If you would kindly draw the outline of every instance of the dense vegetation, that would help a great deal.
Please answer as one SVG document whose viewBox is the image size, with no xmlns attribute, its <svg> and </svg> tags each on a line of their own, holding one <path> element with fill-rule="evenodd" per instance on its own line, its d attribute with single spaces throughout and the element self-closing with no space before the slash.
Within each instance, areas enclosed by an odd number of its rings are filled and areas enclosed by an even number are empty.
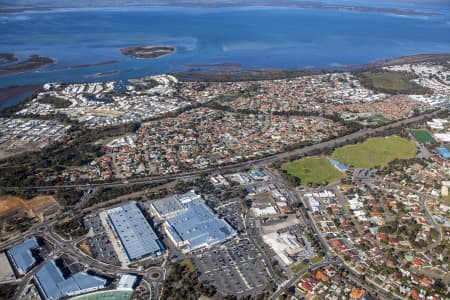
<svg viewBox="0 0 450 300">
<path fill-rule="evenodd" d="M 8 233 L 13 232 L 19 232 L 23 233 L 30 229 L 32 225 L 36 222 L 36 219 L 30 217 L 25 213 L 20 213 L 9 217 L 5 217 L 1 219 L 0 220 L 0 225 L 3 231 Z"/>
<path fill-rule="evenodd" d="M 199 280 L 199 275 L 190 259 L 186 259 L 185 261 L 172 265 L 171 269 L 166 278 L 163 289 L 162 299 L 196 300 L 200 298 L 201 296 L 212 297 L 216 292 L 215 288 Z"/>
<path fill-rule="evenodd" d="M 118 197 L 137 192 L 147 190 L 166 183 L 170 181 L 169 180 L 161 182 L 145 184 L 133 185 L 124 185 L 112 187 L 107 187 L 101 188 L 95 193 L 93 197 L 91 197 L 89 202 L 88 202 L 87 206 L 90 206 L 104 202 Z M 162 191 L 156 194 L 156 198 L 161 198 L 167 195 L 167 191 Z"/>
<path fill-rule="evenodd" d="M 82 217 L 74 217 L 74 218 L 63 221 L 54 225 L 54 229 L 56 233 L 57 233 L 61 236 L 66 239 L 72 239 L 80 237 L 84 235 L 88 232 L 88 230 L 84 225 L 82 219 Z"/>
<path fill-rule="evenodd" d="M 6 300 L 13 299 L 14 294 L 16 290 L 17 286 L 12 284 L 3 284 L 1 285 L 0 286 L 0 300 Z"/>
<path fill-rule="evenodd" d="M 248 69 L 232 70 L 227 70 L 227 72 L 217 72 L 205 71 L 197 69 L 194 69 L 178 73 L 172 74 L 181 80 L 190 81 L 218 82 L 241 81 L 246 81 L 269 80 L 291 78 L 316 74 L 321 73 L 313 70 L 291 70 L 293 71 L 285 70 L 252 70 Z M 325 74 L 325 71 L 321 72 Z"/>
<path fill-rule="evenodd" d="M 68 137 L 65 141 L 51 145 L 38 152 L 30 152 L 8 158 L 0 162 L 0 186 L 21 186 L 38 185 L 40 182 L 38 174 L 45 175 L 59 173 L 66 169 L 66 167 L 85 165 L 97 157 L 102 156 L 101 147 L 93 142 L 103 138 L 123 135 L 130 132 L 135 132 L 141 125 L 137 123 L 133 123 L 116 127 L 101 129 L 88 129 L 79 125 L 73 124 Z M 60 179 L 55 177 L 52 183 L 57 183 Z"/>
<path fill-rule="evenodd" d="M 72 206 L 76 204 L 80 199 L 83 195 L 85 193 L 81 190 L 75 189 L 71 189 L 69 190 L 59 190 L 56 194 L 56 198 L 60 204 L 64 207 Z"/>
</svg>

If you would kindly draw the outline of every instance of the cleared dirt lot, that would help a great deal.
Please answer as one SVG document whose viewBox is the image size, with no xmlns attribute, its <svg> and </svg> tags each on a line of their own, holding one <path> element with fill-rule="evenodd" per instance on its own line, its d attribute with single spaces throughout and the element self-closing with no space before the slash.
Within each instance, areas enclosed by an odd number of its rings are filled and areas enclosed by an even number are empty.
<svg viewBox="0 0 450 300">
<path fill-rule="evenodd" d="M 26 212 L 30 217 L 34 217 L 44 212 L 45 210 L 54 205 L 57 205 L 56 199 L 52 196 L 43 195 L 34 197 L 29 200 L 25 200 L 19 197 L 8 195 L 0 195 L 0 216 L 5 216 L 13 214 L 17 212 Z"/>
</svg>

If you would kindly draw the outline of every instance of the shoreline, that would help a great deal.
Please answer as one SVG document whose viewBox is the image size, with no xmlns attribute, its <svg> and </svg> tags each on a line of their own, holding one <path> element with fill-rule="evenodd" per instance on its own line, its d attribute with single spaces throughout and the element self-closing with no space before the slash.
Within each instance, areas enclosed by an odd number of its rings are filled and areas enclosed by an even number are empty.
<svg viewBox="0 0 450 300">
<path fill-rule="evenodd" d="M 346 5 L 344 4 L 335 4 L 324 1 L 302 1 L 295 3 L 288 1 L 278 1 L 268 2 L 253 0 L 244 4 L 237 2 L 225 2 L 205 3 L 176 1 L 172 3 L 156 2 L 158 3 L 147 3 L 143 4 L 138 2 L 134 3 L 133 1 L 127 4 L 122 5 L 115 3 L 105 3 L 95 6 L 61 6 L 57 7 L 45 6 L 11 6 L 0 9 L 0 13 L 8 14 L 19 13 L 31 13 L 35 12 L 39 13 L 52 12 L 83 11 L 87 11 L 99 9 L 106 10 L 154 8 L 210 9 L 245 8 L 250 9 L 265 8 L 272 9 L 276 8 L 295 9 L 318 9 L 336 11 L 344 11 L 362 13 L 374 13 L 391 14 L 399 16 L 410 16 L 425 17 L 442 16 L 443 14 L 438 12 L 428 11 L 426 7 L 409 8 L 404 7 L 369 6 L 353 4 Z"/>
<path fill-rule="evenodd" d="M 450 53 L 442 53 L 440 54 L 419 54 L 395 57 L 382 60 L 377 60 L 364 64 L 349 64 L 336 67 L 326 67 L 304 68 L 292 70 L 282 69 L 251 69 L 223 67 L 217 69 L 213 67 L 222 64 L 216 64 L 206 65 L 206 68 L 198 67 L 185 71 L 168 73 L 181 80 L 186 81 L 198 81 L 219 82 L 271 80 L 291 78 L 322 73 L 345 72 L 355 71 L 390 66 L 395 65 L 437 61 L 450 61 Z"/>
<path fill-rule="evenodd" d="M 402 56 L 381 60 L 373 61 L 366 64 L 357 64 L 342 66 L 338 68 L 334 67 L 328 67 L 306 68 L 293 70 L 279 69 L 252 69 L 234 68 L 227 65 L 227 63 L 208 64 L 206 69 L 201 67 L 181 72 L 166 72 L 182 81 L 228 82 L 243 81 L 272 80 L 293 78 L 298 77 L 323 73 L 348 72 L 395 65 L 413 63 L 450 61 L 450 53 L 442 53 L 438 54 L 421 54 Z M 32 87 L 37 91 L 43 84 L 32 85 L 14 86 L 0 88 L 0 94 L 4 98 L 0 98 L 0 102 L 4 103 L 21 94 L 20 92 L 12 95 L 10 89 L 13 91 L 22 88 L 28 88 Z M 108 76 L 107 72 L 94 74 L 91 78 L 96 81 L 104 75 Z M 1 112 L 16 105 L 22 105 L 24 101 L 19 103 L 6 106 L 0 109 Z M 88 83 L 94 81 L 85 81 L 82 83 Z M 28 92 L 31 90 L 25 90 L 22 93 Z M 222 66 L 215 69 L 214 66 Z M 61 82 L 65 84 L 71 82 Z M 119 72 L 115 70 L 112 72 Z"/>
<path fill-rule="evenodd" d="M 122 55 L 130 57 L 137 59 L 156 59 L 165 56 L 175 54 L 176 48 L 172 46 L 166 45 L 138 45 L 140 46 L 135 46 L 123 48 L 119 49 Z"/>
</svg>

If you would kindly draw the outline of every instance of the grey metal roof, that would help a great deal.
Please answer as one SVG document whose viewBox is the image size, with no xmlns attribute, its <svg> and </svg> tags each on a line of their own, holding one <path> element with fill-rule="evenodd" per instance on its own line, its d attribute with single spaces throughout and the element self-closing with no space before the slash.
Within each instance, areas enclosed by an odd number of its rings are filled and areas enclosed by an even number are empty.
<svg viewBox="0 0 450 300">
<path fill-rule="evenodd" d="M 192 190 L 180 195 L 175 195 L 164 198 L 156 201 L 153 201 L 149 204 L 157 211 L 161 217 L 165 218 L 172 214 L 176 214 L 181 212 L 186 209 L 185 205 L 191 202 L 195 202 L 202 201 L 201 196 L 197 194 Z"/>
<path fill-rule="evenodd" d="M 237 235 L 236 231 L 225 221 L 221 219 L 204 203 L 191 203 L 186 206 L 188 206 L 188 210 L 168 219 L 167 221 L 170 226 L 169 230 L 177 242 L 183 240 L 189 242 L 190 249 L 193 250 L 203 246 L 209 246 L 223 242 Z"/>
<path fill-rule="evenodd" d="M 133 260 L 150 254 L 154 255 L 165 249 L 159 241 L 157 236 L 140 210 L 135 203 L 130 203 L 107 211 L 108 216 L 113 228 L 120 240 L 130 260 Z"/>
<path fill-rule="evenodd" d="M 36 259 L 32 256 L 31 250 L 39 247 L 39 245 L 36 238 L 32 238 L 28 239 L 21 243 L 13 247 L 7 251 L 8 254 L 12 260 L 19 273 L 25 273 L 35 265 Z"/>
<path fill-rule="evenodd" d="M 178 211 L 184 209 L 184 205 L 180 202 L 176 194 L 175 196 L 171 196 L 155 201 L 151 204 L 154 208 L 159 214 L 159 215 L 163 217 L 170 213 Z"/>
<path fill-rule="evenodd" d="M 46 299 L 51 300 L 56 300 L 66 296 L 82 293 L 94 288 L 103 288 L 106 284 L 106 279 L 90 275 L 84 272 L 77 273 L 72 276 L 65 279 L 60 269 L 56 265 L 55 260 L 50 260 L 34 275 L 40 288 L 44 294 Z"/>
<path fill-rule="evenodd" d="M 90 275 L 85 272 L 81 272 L 74 274 L 72 277 L 76 283 L 80 290 L 86 290 L 91 288 L 94 286 L 104 286 L 106 283 L 106 279 L 105 279 L 95 276 Z"/>
<path fill-rule="evenodd" d="M 57 284 L 64 280 L 60 270 L 56 266 L 54 260 L 51 260 L 40 270 L 34 275 L 38 283 L 46 298 L 46 299 L 55 300 L 60 298 L 63 296 Z"/>
</svg>

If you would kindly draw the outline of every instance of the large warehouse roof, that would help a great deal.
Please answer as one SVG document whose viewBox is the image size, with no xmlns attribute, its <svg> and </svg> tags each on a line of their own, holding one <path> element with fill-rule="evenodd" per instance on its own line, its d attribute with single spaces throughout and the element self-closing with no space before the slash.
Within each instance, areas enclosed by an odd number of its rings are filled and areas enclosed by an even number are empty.
<svg viewBox="0 0 450 300">
<path fill-rule="evenodd" d="M 65 279 L 60 269 L 56 265 L 55 260 L 50 260 L 45 264 L 43 268 L 38 271 L 35 276 L 36 279 L 40 288 L 44 294 L 46 299 L 51 300 L 56 300 L 68 296 L 75 295 L 105 287 L 106 283 L 106 279 L 90 275 L 84 272 L 79 272 L 72 276 Z"/>
<path fill-rule="evenodd" d="M 151 254 L 155 255 L 164 250 L 164 247 L 140 210 L 135 203 L 131 203 L 106 211 L 113 228 L 130 260 L 132 260 Z"/>
<path fill-rule="evenodd" d="M 31 238 L 26 240 L 22 243 L 15 246 L 8 250 L 7 252 L 13 262 L 13 263 L 17 270 L 21 274 L 25 273 L 33 267 L 37 260 L 33 256 L 31 250 L 39 247 L 39 245 L 36 238 Z"/>
<path fill-rule="evenodd" d="M 186 210 L 186 204 L 197 201 L 201 201 L 201 196 L 196 194 L 195 191 L 190 191 L 186 193 L 179 195 L 174 195 L 155 201 L 151 201 L 150 205 L 156 212 L 159 218 L 165 219 Z"/>
<path fill-rule="evenodd" d="M 188 241 L 190 250 L 212 245 L 223 242 L 237 235 L 236 234 L 235 230 L 225 221 L 221 219 L 203 203 L 188 203 L 188 210 L 168 219 L 167 222 L 169 226 L 168 229 L 170 233 L 175 241 Z"/>
<path fill-rule="evenodd" d="M 178 213 L 178 212 L 183 210 L 184 206 L 178 198 L 177 195 L 173 195 L 175 196 L 171 196 L 152 202 L 151 204 L 155 210 L 159 215 L 159 217 L 164 218 L 168 216 L 172 213 Z"/>
</svg>

